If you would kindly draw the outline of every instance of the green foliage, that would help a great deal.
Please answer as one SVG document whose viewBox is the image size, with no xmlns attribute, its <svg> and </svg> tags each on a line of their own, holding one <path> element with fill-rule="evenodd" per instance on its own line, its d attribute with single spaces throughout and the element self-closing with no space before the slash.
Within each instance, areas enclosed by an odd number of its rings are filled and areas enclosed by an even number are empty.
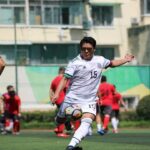
<svg viewBox="0 0 150 150">
<path fill-rule="evenodd" d="M 47 128 L 45 129 L 53 128 L 55 126 L 55 122 L 54 119 L 56 114 L 55 111 L 42 112 L 38 111 L 40 112 L 26 112 L 22 113 L 21 122 L 21 124 L 22 128 L 26 128 L 24 129 L 31 128 Z"/>
<path fill-rule="evenodd" d="M 148 95 L 146 96 L 140 100 L 140 101 L 137 107 L 136 111 L 139 117 L 144 120 L 150 120 L 150 95 Z"/>
<path fill-rule="evenodd" d="M 135 121 L 139 120 L 139 118 L 136 112 L 134 111 L 130 111 L 126 112 L 122 112 L 120 116 L 120 120 L 127 121 Z"/>
</svg>

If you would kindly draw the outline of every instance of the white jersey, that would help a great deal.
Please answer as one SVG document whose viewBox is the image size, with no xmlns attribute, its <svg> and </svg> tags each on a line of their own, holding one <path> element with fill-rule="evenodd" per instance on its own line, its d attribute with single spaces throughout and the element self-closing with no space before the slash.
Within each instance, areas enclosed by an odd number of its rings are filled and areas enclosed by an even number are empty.
<svg viewBox="0 0 150 150">
<path fill-rule="evenodd" d="M 65 75 L 70 77 L 70 82 L 69 87 L 66 94 L 65 101 L 65 102 L 72 103 L 82 103 L 80 104 L 87 103 L 91 103 L 95 102 L 97 98 L 96 93 L 97 93 L 101 77 L 102 69 L 107 67 L 110 63 L 110 60 L 103 58 L 105 57 L 99 56 L 93 56 L 93 58 L 89 61 L 82 59 L 80 55 L 79 55 L 71 61 L 68 65 L 65 71 Z"/>
</svg>

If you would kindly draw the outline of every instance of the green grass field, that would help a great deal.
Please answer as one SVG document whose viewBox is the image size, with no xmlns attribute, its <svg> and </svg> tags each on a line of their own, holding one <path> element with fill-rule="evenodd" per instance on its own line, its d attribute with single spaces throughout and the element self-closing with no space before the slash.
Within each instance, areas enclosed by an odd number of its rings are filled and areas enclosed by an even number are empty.
<svg viewBox="0 0 150 150">
<path fill-rule="evenodd" d="M 100 136 L 96 133 L 95 133 L 91 136 L 84 139 L 80 144 L 81 147 L 82 145 L 83 150 L 150 150 L 150 129 L 131 129 L 125 130 L 125 129 L 120 131 L 120 133 L 116 134 L 110 133 L 104 136 Z M 0 150 L 65 150 L 66 147 L 70 140 L 70 138 L 60 138 L 56 137 L 54 133 L 47 130 L 23 130 L 20 135 L 17 136 L 13 135 L 0 135 Z"/>
</svg>

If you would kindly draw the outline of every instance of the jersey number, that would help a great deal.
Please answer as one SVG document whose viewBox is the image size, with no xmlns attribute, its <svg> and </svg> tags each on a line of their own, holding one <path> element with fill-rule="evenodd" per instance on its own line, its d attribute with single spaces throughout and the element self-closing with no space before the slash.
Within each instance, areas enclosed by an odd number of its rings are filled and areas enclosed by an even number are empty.
<svg viewBox="0 0 150 150">
<path fill-rule="evenodd" d="M 97 71 L 91 71 L 91 79 L 94 78 L 98 77 L 97 76 Z"/>
</svg>

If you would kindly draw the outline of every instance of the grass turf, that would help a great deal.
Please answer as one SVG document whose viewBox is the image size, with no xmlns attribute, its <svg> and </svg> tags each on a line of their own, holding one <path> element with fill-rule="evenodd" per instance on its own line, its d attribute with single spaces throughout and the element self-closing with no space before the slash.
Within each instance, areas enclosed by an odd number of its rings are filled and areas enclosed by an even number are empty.
<svg viewBox="0 0 150 150">
<path fill-rule="evenodd" d="M 81 147 L 82 145 L 83 150 L 150 150 L 150 129 L 141 130 L 141 129 L 129 129 L 127 130 L 123 130 L 118 134 L 114 134 L 110 133 L 104 136 L 101 136 L 96 133 L 95 133 L 91 136 L 84 139 L 80 144 Z M 34 130 L 23 130 L 20 135 L 17 136 L 13 135 L 0 135 L 0 150 L 65 150 L 66 147 L 70 140 L 70 138 L 60 138 L 56 137 L 54 133 L 49 131 L 43 130 L 44 131 Z"/>
</svg>

